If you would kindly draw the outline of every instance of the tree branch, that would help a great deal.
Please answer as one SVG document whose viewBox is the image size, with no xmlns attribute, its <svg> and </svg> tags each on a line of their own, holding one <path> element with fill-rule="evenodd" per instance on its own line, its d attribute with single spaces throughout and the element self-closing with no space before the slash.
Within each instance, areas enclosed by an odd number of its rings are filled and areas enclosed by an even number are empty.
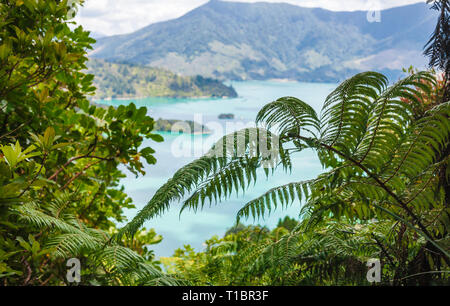
<svg viewBox="0 0 450 306">
<path fill-rule="evenodd" d="M 115 158 L 107 158 L 96 156 L 86 155 L 82 155 L 84 156 L 80 156 L 74 157 L 70 159 L 58 170 L 52 175 L 47 179 L 56 181 L 56 179 L 60 172 L 62 172 L 68 165 L 77 160 L 84 159 L 97 159 L 103 161 L 110 161 L 114 159 Z"/>
<path fill-rule="evenodd" d="M 60 190 L 64 190 L 66 188 L 74 181 L 82 175 L 84 174 L 84 172 L 93 166 L 101 162 L 103 160 L 99 160 L 99 161 L 94 162 L 87 165 L 83 168 L 83 170 L 78 173 L 67 182 Z"/>
</svg>

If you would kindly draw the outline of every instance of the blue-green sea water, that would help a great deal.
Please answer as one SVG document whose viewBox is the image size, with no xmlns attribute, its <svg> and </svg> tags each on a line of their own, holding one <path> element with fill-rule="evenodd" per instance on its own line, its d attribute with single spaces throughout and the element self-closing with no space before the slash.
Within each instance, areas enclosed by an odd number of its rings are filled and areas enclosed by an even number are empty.
<svg viewBox="0 0 450 306">
<path fill-rule="evenodd" d="M 125 211 L 129 221 L 149 201 L 156 191 L 160 187 L 180 168 L 193 160 L 210 147 L 221 136 L 254 121 L 257 113 L 265 104 L 284 96 L 294 96 L 308 103 L 320 112 L 323 102 L 329 93 L 336 88 L 337 84 L 286 82 L 264 81 L 231 82 L 240 97 L 231 99 L 183 99 L 151 98 L 128 100 L 114 100 L 96 101 L 103 104 L 116 105 L 134 103 L 139 107 L 146 106 L 152 118 L 195 120 L 214 131 L 210 135 L 181 135 L 162 132 L 165 141 L 161 143 L 146 141 L 143 146 L 151 146 L 156 151 L 157 165 L 146 166 L 147 175 L 136 178 L 132 173 L 122 180 L 125 190 L 134 201 L 136 209 Z M 290 174 L 280 170 L 267 180 L 262 171 L 259 175 L 260 180 L 244 194 L 240 194 L 211 207 L 207 206 L 197 213 L 186 211 L 179 215 L 181 203 L 173 203 L 169 211 L 159 217 L 149 221 L 144 225 L 148 228 L 154 228 L 164 239 L 160 244 L 153 246 L 157 256 L 171 256 L 174 250 L 188 244 L 199 250 L 203 250 L 203 242 L 215 235 L 223 235 L 227 229 L 235 224 L 236 214 L 242 206 L 271 188 L 295 181 L 301 181 L 313 178 L 323 170 L 313 151 L 308 150 L 297 154 L 293 160 L 294 169 Z M 287 215 L 298 217 L 301 203 L 294 203 L 286 210 L 278 209 L 263 219 L 257 220 L 249 219 L 246 224 L 258 224 L 275 227 L 279 219 Z M 229 112 L 235 115 L 235 120 L 219 120 L 218 115 Z"/>
</svg>

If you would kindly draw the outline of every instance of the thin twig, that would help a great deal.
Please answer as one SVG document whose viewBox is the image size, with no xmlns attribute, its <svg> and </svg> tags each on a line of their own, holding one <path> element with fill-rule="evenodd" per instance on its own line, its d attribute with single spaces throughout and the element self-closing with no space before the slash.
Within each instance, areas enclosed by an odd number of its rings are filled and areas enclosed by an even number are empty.
<svg viewBox="0 0 450 306">
<path fill-rule="evenodd" d="M 78 173 L 67 182 L 60 190 L 64 190 L 66 188 L 74 181 L 82 175 L 83 175 L 85 171 L 89 169 L 91 167 L 101 162 L 103 160 L 99 160 L 99 161 L 94 162 L 87 165 L 83 168 L 83 170 Z"/>
</svg>

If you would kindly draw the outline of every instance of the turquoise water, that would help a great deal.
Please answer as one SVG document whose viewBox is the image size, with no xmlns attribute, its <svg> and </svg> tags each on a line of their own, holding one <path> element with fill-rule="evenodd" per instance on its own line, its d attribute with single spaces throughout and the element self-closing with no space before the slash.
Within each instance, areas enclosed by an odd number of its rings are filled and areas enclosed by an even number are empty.
<svg viewBox="0 0 450 306">
<path fill-rule="evenodd" d="M 337 86 L 335 84 L 257 81 L 231 82 L 240 96 L 236 99 L 181 99 L 151 98 L 131 100 L 98 101 L 103 104 L 118 105 L 133 102 L 138 106 L 147 106 L 150 116 L 156 118 L 194 120 L 213 130 L 212 135 L 176 135 L 168 133 L 162 134 L 165 139 L 164 143 L 145 142 L 144 146 L 150 146 L 156 150 L 157 165 L 146 166 L 146 176 L 137 178 L 130 174 L 122 181 L 126 191 L 133 199 L 137 209 L 125 211 L 129 221 L 149 201 L 157 189 L 161 186 L 180 168 L 201 155 L 219 138 L 228 133 L 252 123 L 257 113 L 265 104 L 284 96 L 294 96 L 310 104 L 319 112 L 326 97 Z M 184 245 L 189 244 L 198 250 L 202 250 L 204 241 L 215 235 L 222 235 L 234 224 L 237 211 L 248 202 L 271 188 L 294 181 L 301 181 L 313 178 L 323 170 L 313 151 L 305 151 L 296 155 L 293 160 L 294 170 L 288 174 L 278 171 L 267 181 L 261 172 L 258 183 L 243 195 L 235 196 L 215 206 L 206 206 L 204 210 L 196 213 L 186 211 L 179 215 L 180 203 L 173 203 L 170 210 L 160 217 L 149 221 L 144 225 L 148 228 L 153 228 L 165 238 L 159 245 L 153 246 L 157 256 L 171 256 L 174 250 Z M 300 203 L 295 203 L 286 210 L 277 210 L 266 218 L 254 221 L 250 218 L 246 223 L 254 223 L 274 227 L 279 219 L 287 215 L 297 217 L 300 209 Z M 218 116 L 223 113 L 234 113 L 235 120 L 219 120 Z"/>
</svg>

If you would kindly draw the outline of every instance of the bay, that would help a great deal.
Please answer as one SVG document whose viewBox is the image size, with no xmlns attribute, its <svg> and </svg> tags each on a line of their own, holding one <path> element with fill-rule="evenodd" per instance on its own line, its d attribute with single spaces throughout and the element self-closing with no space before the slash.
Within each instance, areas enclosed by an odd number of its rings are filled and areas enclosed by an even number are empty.
<svg viewBox="0 0 450 306">
<path fill-rule="evenodd" d="M 252 124 L 258 112 L 265 104 L 285 96 L 294 96 L 311 105 L 319 112 L 327 96 L 338 84 L 271 81 L 245 81 L 243 82 L 230 82 L 239 94 L 239 98 L 229 99 L 187 99 L 155 98 L 95 101 L 99 103 L 116 106 L 133 102 L 139 107 L 144 106 L 148 108 L 148 114 L 154 118 L 193 120 L 208 127 L 214 133 L 207 135 L 194 135 L 161 133 L 166 141 L 159 144 L 146 139 L 143 146 L 149 146 L 156 150 L 155 156 L 158 160 L 156 165 L 146 166 L 146 175 L 137 178 L 130 173 L 121 181 L 128 195 L 133 199 L 136 209 L 126 210 L 126 215 L 130 221 L 136 214 L 151 198 L 154 194 L 178 169 L 199 157 L 210 148 L 215 141 L 226 134 Z M 314 152 L 309 150 L 297 154 L 293 160 L 294 169 L 291 173 L 276 170 L 275 175 L 266 180 L 262 172 L 258 172 L 260 180 L 244 194 L 240 194 L 210 207 L 206 204 L 205 209 L 196 213 L 188 211 L 179 214 L 182 203 L 172 203 L 171 208 L 161 216 L 149 221 L 145 224 L 145 228 L 154 228 L 164 239 L 160 244 L 152 246 L 157 256 L 171 256 L 176 249 L 189 244 L 197 250 L 202 250 L 204 241 L 215 235 L 221 236 L 235 223 L 237 211 L 249 201 L 261 195 L 271 188 L 291 182 L 312 179 L 323 170 Z M 279 219 L 287 215 L 297 218 L 301 207 L 301 203 L 295 202 L 288 209 L 273 211 L 271 215 L 259 220 L 248 219 L 244 224 L 257 224 L 275 227 Z M 234 120 L 219 120 L 218 115 L 231 113 L 235 115 Z"/>
</svg>

